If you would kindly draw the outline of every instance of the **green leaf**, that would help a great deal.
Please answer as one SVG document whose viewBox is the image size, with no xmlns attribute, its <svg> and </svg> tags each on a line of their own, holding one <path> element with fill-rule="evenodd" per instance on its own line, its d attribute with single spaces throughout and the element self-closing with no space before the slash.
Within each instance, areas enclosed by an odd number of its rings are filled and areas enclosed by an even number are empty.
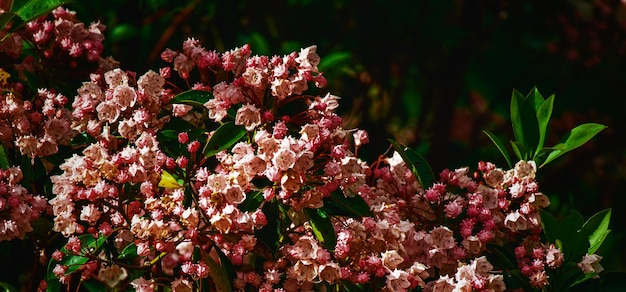
<svg viewBox="0 0 626 292">
<path fill-rule="evenodd" d="M 539 140 L 539 128 L 537 120 L 536 108 L 535 104 L 539 102 L 543 102 L 543 97 L 534 89 L 525 97 L 518 91 L 514 90 L 511 101 L 510 111 L 511 113 L 511 119 L 516 140 L 518 142 L 523 146 L 525 151 L 521 153 L 524 160 L 528 160 L 529 157 L 532 157 L 532 152 L 525 152 L 528 151 L 534 151 L 537 147 Z"/>
<path fill-rule="evenodd" d="M 232 291 L 230 283 L 230 279 L 228 277 L 227 273 L 222 266 L 220 266 L 207 252 L 202 252 L 202 258 L 209 268 L 211 277 L 216 287 L 217 291 Z"/>
<path fill-rule="evenodd" d="M 174 97 L 169 103 L 172 104 L 186 104 L 191 105 L 195 107 L 204 108 L 204 104 L 208 101 L 213 98 L 212 92 L 201 90 L 190 90 L 181 93 Z"/>
<path fill-rule="evenodd" d="M 0 169 L 7 169 L 11 167 L 6 153 L 3 145 L 1 143 L 0 146 Z"/>
<path fill-rule="evenodd" d="M 511 121 L 513 129 L 515 140 L 525 146 L 525 141 L 523 125 L 522 118 L 522 108 L 525 97 L 518 91 L 514 89 L 512 94 L 510 107 L 510 111 Z"/>
<path fill-rule="evenodd" d="M 84 281 L 82 282 L 82 286 L 88 291 L 93 291 L 91 292 L 99 291 L 97 292 L 104 291 L 108 291 L 111 289 L 107 289 L 107 287 L 101 282 L 97 280 L 93 279 L 88 279 L 90 280 Z"/>
<path fill-rule="evenodd" d="M 203 152 L 206 157 L 211 157 L 223 150 L 227 149 L 236 143 L 242 138 L 246 135 L 247 131 L 242 127 L 235 125 L 234 122 L 228 122 L 219 127 L 211 137 L 208 142 L 205 146 Z"/>
<path fill-rule="evenodd" d="M 526 151 L 523 145 L 516 141 L 510 141 L 513 151 L 516 156 L 518 160 L 527 160 L 527 158 L 525 156 Z"/>
<path fill-rule="evenodd" d="M 546 237 L 546 240 L 550 243 L 555 243 L 558 238 L 560 237 L 559 232 L 560 228 L 558 223 L 555 217 L 550 213 L 544 209 L 539 209 L 540 214 L 541 218 L 541 223 L 543 231 Z"/>
<path fill-rule="evenodd" d="M 235 279 L 237 276 L 236 271 L 234 266 L 230 260 L 221 249 L 216 246 L 214 246 L 219 258 L 221 266 L 226 274 L 228 279 Z"/>
<path fill-rule="evenodd" d="M 511 168 L 513 167 L 508 152 L 503 142 L 494 134 L 488 131 L 483 130 L 485 131 L 482 132 L 487 135 L 495 145 L 498 149 L 505 159 L 510 169 Z"/>
<path fill-rule="evenodd" d="M 182 187 L 182 185 L 178 183 L 177 179 L 173 177 L 170 173 L 164 170 L 162 170 L 161 178 L 159 183 L 158 186 L 161 187 L 168 189 L 177 189 Z"/>
<path fill-rule="evenodd" d="M 238 205 L 238 209 L 242 211 L 246 211 L 251 212 L 257 210 L 264 200 L 263 191 L 261 190 L 256 190 L 246 194 L 246 198 L 243 202 Z"/>
<path fill-rule="evenodd" d="M 0 288 L 3 288 L 5 292 L 16 292 L 18 291 L 17 288 L 16 288 L 8 283 L 4 282 L 0 282 Z"/>
<path fill-rule="evenodd" d="M 427 188 L 433 184 L 435 180 L 435 176 L 430 166 L 427 162 L 425 158 L 415 151 L 407 147 L 403 147 L 395 141 L 391 139 L 389 140 L 393 146 L 395 151 L 399 153 L 406 165 L 411 171 L 418 180 L 422 187 Z"/>
<path fill-rule="evenodd" d="M 333 225 L 328 214 L 321 209 L 313 209 L 305 208 L 304 212 L 309 221 L 316 239 L 329 251 L 334 251 L 336 244 L 336 236 Z"/>
<path fill-rule="evenodd" d="M 341 191 L 334 191 L 336 192 L 331 192 L 330 196 L 324 199 L 324 208 L 326 212 L 330 215 L 357 217 L 358 218 L 368 216 L 372 216 L 372 213 L 368 205 L 361 196 L 356 195 L 352 197 L 345 197 Z"/>
<path fill-rule="evenodd" d="M 137 251 L 137 245 L 135 244 L 128 244 L 121 252 L 119 256 L 117 257 L 120 259 L 132 259 L 137 257 L 138 256 Z"/>
<path fill-rule="evenodd" d="M 335 52 L 324 56 L 319 65 L 318 64 L 319 70 L 320 72 L 330 71 L 331 68 L 338 68 L 341 64 L 342 63 L 347 62 L 352 58 L 352 54 L 349 52 Z"/>
<path fill-rule="evenodd" d="M 39 0 L 35 1 L 16 1 L 12 9 L 21 19 L 25 23 L 29 22 L 47 14 L 59 6 L 64 5 L 70 2 L 65 0 Z M 15 31 L 17 28 L 12 26 L 11 31 Z"/>
<path fill-rule="evenodd" d="M 553 146 L 554 150 L 550 153 L 546 159 L 540 167 L 554 160 L 564 154 L 568 152 L 581 146 L 592 138 L 596 135 L 601 131 L 607 128 L 607 126 L 601 124 L 591 123 L 587 123 L 578 126 L 569 131 L 561 140 L 557 145 Z"/>
<path fill-rule="evenodd" d="M 536 116 L 538 124 L 539 134 L 539 141 L 536 149 L 536 153 L 538 153 L 543 147 L 545 143 L 549 122 L 553 111 L 554 95 L 552 95 L 542 103 L 536 112 Z"/>
<path fill-rule="evenodd" d="M 580 231 L 579 231 L 582 237 L 581 240 L 588 239 L 590 245 L 587 252 L 589 254 L 594 254 L 601 245 L 611 230 L 608 229 L 612 210 L 613 209 L 609 208 L 599 212 L 595 214 L 586 221 L 583 225 Z"/>
<path fill-rule="evenodd" d="M 588 247 L 588 240 L 579 240 L 578 237 L 579 233 L 578 232 L 584 223 L 584 219 L 582 215 L 578 212 L 574 210 L 570 210 L 570 214 L 562 219 L 559 225 L 559 239 L 561 240 L 563 247 L 563 251 L 566 256 L 570 256 L 572 258 L 580 258 L 586 251 Z"/>
</svg>

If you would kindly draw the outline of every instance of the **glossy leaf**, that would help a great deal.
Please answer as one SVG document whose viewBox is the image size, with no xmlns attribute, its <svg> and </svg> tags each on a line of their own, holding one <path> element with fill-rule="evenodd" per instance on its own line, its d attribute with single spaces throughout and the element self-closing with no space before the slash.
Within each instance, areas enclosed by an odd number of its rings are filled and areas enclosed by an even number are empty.
<svg viewBox="0 0 626 292">
<path fill-rule="evenodd" d="M 208 142 L 205 146 L 203 152 L 206 157 L 211 157 L 223 150 L 227 149 L 236 143 L 248 133 L 245 128 L 235 125 L 234 122 L 228 122 L 219 127 L 211 137 Z"/>
<path fill-rule="evenodd" d="M 39 0 L 35 1 L 16 1 L 13 6 L 12 9 L 25 23 L 29 22 L 46 14 L 50 12 L 59 6 L 64 5 L 70 2 L 65 0 Z M 11 30 L 15 31 L 16 28 L 12 27 Z"/>
<path fill-rule="evenodd" d="M 415 151 L 407 147 L 403 147 L 394 140 L 389 139 L 393 146 L 395 151 L 399 153 L 406 165 L 424 188 L 430 187 L 434 183 L 435 179 L 435 175 L 430 166 L 427 162 L 425 158 Z"/>
<path fill-rule="evenodd" d="M 591 123 L 587 123 L 578 126 L 573 129 L 569 132 L 562 138 L 560 143 L 559 143 L 551 148 L 555 148 L 548 156 L 541 166 L 542 166 L 554 160 L 564 154 L 568 152 L 581 146 L 592 138 L 596 135 L 601 131 L 607 128 L 607 126 L 601 124 Z"/>
<path fill-rule="evenodd" d="M 332 223 L 328 214 L 321 209 L 308 209 L 308 208 L 303 210 L 308 219 L 311 226 L 314 234 L 317 240 L 322 243 L 323 246 L 330 251 L 334 251 L 336 244 L 336 235 Z"/>
<path fill-rule="evenodd" d="M 174 177 L 168 172 L 164 170 L 162 170 L 161 179 L 158 185 L 160 187 L 162 187 L 168 189 L 175 189 L 180 188 L 182 187 Z"/>
<path fill-rule="evenodd" d="M 261 190 L 256 190 L 250 192 L 246 194 L 246 198 L 243 202 L 238 205 L 238 209 L 242 211 L 246 211 L 251 212 L 257 210 L 264 200 L 263 191 Z"/>
<path fill-rule="evenodd" d="M 345 197 L 341 191 L 335 191 L 330 194 L 330 196 L 324 199 L 324 208 L 326 212 L 330 215 L 334 215 L 356 217 L 372 216 L 372 213 L 370 209 L 368 204 L 364 201 L 362 197 L 358 195 L 351 197 Z"/>
<path fill-rule="evenodd" d="M 602 244 L 606 237 L 610 232 L 609 226 L 612 210 L 613 209 L 609 208 L 599 212 L 595 214 L 586 221 L 582 227 L 580 231 L 583 240 L 588 239 L 590 245 L 587 252 L 589 254 L 594 254 Z"/>
<path fill-rule="evenodd" d="M 190 90 L 181 93 L 175 96 L 169 103 L 172 104 L 184 104 L 191 105 L 195 107 L 204 108 L 204 104 L 208 101 L 213 98 L 212 92 L 201 90 Z"/>
<path fill-rule="evenodd" d="M 119 256 L 117 257 L 120 259 L 131 259 L 137 257 L 137 245 L 133 244 L 128 244 L 121 252 Z"/>
<path fill-rule="evenodd" d="M 509 167 L 510 168 L 514 167 L 513 166 L 507 150 L 503 142 L 494 134 L 488 131 L 483 130 L 485 131 L 482 132 L 487 135 L 498 149 L 505 159 Z"/>
</svg>

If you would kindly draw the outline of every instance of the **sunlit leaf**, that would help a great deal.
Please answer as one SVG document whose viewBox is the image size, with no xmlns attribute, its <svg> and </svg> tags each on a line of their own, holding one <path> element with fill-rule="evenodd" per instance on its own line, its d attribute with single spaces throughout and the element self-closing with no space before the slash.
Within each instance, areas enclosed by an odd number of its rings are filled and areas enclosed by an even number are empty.
<svg viewBox="0 0 626 292">
<path fill-rule="evenodd" d="M 321 209 L 307 209 L 309 208 L 303 210 L 308 219 L 314 234 L 317 240 L 321 242 L 324 247 L 330 251 L 334 251 L 336 244 L 336 236 L 333 225 L 328 214 Z"/>
<path fill-rule="evenodd" d="M 547 99 L 545 100 L 537 110 L 536 115 L 537 120 L 539 129 L 539 140 L 536 151 L 536 155 L 544 146 L 548 128 L 549 122 L 553 111 L 554 95 L 552 95 Z"/>
<path fill-rule="evenodd" d="M 607 126 L 601 124 L 591 123 L 587 123 L 578 126 L 571 130 L 564 136 L 558 144 L 551 148 L 555 148 L 548 156 L 541 166 L 542 166 L 554 160 L 564 154 L 568 152 L 581 146 L 592 138 L 596 135 L 601 131 L 607 128 Z"/>
<path fill-rule="evenodd" d="M 161 179 L 158 185 L 160 187 L 162 187 L 168 189 L 175 189 L 180 188 L 183 186 L 178 183 L 177 179 L 173 177 L 170 173 L 164 170 L 162 170 Z"/>
<path fill-rule="evenodd" d="M 211 137 L 208 142 L 205 146 L 203 152 L 206 157 L 211 157 L 223 150 L 228 148 L 236 143 L 248 133 L 243 127 L 235 125 L 234 122 L 228 122 L 219 127 Z"/>
<path fill-rule="evenodd" d="M 590 245 L 587 252 L 589 254 L 594 254 L 602 244 L 608 234 L 610 233 L 609 226 L 612 210 L 613 209 L 609 208 L 599 212 L 595 214 L 587 220 L 581 228 L 580 233 L 583 238 L 580 238 L 583 240 L 588 239 Z"/>
<path fill-rule="evenodd" d="M 13 5 L 12 10 L 23 21 L 16 25 L 15 24 L 11 27 L 11 31 L 15 31 L 20 26 L 25 23 L 29 22 L 49 13 L 53 10 L 58 7 L 66 4 L 70 2 L 66 0 L 40 0 L 34 1 L 22 0 L 20 1 L 15 1 Z"/>
</svg>

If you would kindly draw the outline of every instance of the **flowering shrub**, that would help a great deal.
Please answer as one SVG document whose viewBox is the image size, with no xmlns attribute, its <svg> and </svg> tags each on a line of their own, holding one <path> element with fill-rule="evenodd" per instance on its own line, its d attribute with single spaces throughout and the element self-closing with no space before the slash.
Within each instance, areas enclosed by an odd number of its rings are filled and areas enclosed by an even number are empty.
<svg viewBox="0 0 626 292">
<path fill-rule="evenodd" d="M 103 25 L 96 23 L 86 27 L 70 11 L 60 7 L 30 19 L 20 30 L 7 20 L 0 52 L 15 65 L 2 68 L 8 77 L 2 85 L 0 136 L 2 142 L 0 182 L 0 240 L 23 239 L 38 217 L 52 220 L 48 232 L 63 237 L 59 244 L 42 247 L 48 275 L 39 284 L 39 290 L 110 290 L 167 291 L 228 290 L 288 291 L 320 289 L 406 291 L 504 291 L 508 289 L 566 288 L 598 275 L 602 270 L 595 252 L 608 233 L 609 209 L 576 226 L 579 238 L 572 238 L 544 208 L 550 204 L 534 177 L 539 167 L 586 142 L 605 127 L 589 123 L 573 129 L 560 145 L 544 148 L 545 134 L 552 109 L 553 96 L 545 100 L 535 89 L 528 97 L 515 92 L 511 106 L 516 141 L 512 144 L 519 161 L 505 169 L 488 162 L 479 162 L 475 171 L 468 168 L 441 171 L 437 179 L 419 154 L 392 141 L 394 152 L 385 154 L 371 164 L 358 158 L 358 150 L 371 139 L 364 130 L 342 128 L 342 118 L 335 113 L 340 98 L 329 93 L 317 94 L 327 81 L 318 69 L 320 60 L 314 45 L 283 56 L 255 56 L 248 45 L 221 53 L 206 49 L 193 37 L 184 42 L 181 50 L 166 49 L 160 56 L 169 66 L 140 74 L 120 69 L 113 60 L 100 58 Z M 55 59 L 70 59 L 70 67 L 99 62 L 85 73 L 83 83 L 70 97 L 52 89 L 26 88 L 27 78 L 54 64 Z M 27 175 L 18 165 L 44 167 L 43 183 L 31 177 L 26 188 L 18 183 Z M 31 43 L 38 54 L 23 57 L 22 42 Z M 511 165 L 512 161 L 498 137 L 488 133 Z"/>
</svg>

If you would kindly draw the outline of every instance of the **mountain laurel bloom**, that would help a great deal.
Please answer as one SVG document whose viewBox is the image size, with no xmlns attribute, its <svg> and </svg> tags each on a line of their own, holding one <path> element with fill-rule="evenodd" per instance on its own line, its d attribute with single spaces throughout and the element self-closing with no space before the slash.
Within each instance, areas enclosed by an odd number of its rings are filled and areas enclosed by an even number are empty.
<svg viewBox="0 0 626 292">
<path fill-rule="evenodd" d="M 366 130 L 342 128 L 343 120 L 336 112 L 340 98 L 330 93 L 316 97 L 309 86 L 321 87 L 326 84 L 315 45 L 281 56 L 257 56 L 247 45 L 222 53 L 206 49 L 194 37 L 184 41 L 180 50 L 167 49 L 160 54 L 167 67 L 141 74 L 113 67 L 114 61 L 101 60 L 103 24 L 78 22 L 73 12 L 59 7 L 47 16 L 25 25 L 34 46 L 50 47 L 44 58 L 84 58 L 105 64 L 89 76 L 70 98 L 49 89 L 40 89 L 32 98 L 21 96 L 18 90 L 3 92 L 0 101 L 0 141 L 5 148 L 34 160 L 57 155 L 63 159 L 50 175 L 51 199 L 32 194 L 21 184 L 23 174 L 18 166 L 0 171 L 0 240 L 23 239 L 33 228 L 30 223 L 44 214 L 52 217 L 52 230 L 65 237 L 63 246 L 56 248 L 50 259 L 50 275 L 45 279 L 73 287 L 71 281 L 96 281 L 111 289 L 157 290 L 168 284 L 173 292 L 224 288 L 222 281 L 241 291 L 282 291 L 313 290 L 324 285 L 358 285 L 390 291 L 506 291 L 502 270 L 487 260 L 490 246 L 512 246 L 519 271 L 534 289 L 550 286 L 550 272 L 564 264 L 564 253 L 553 245 L 542 242 L 540 209 L 551 204 L 535 181 L 537 166 L 534 161 L 518 161 L 512 169 L 503 169 L 490 162 L 479 162 L 476 173 L 468 167 L 442 170 L 431 185 L 423 185 L 397 151 L 370 164 L 359 158 L 358 151 L 371 140 Z M 577 266 L 585 273 L 602 272 L 598 255 L 585 255 Z M 12 36 L 0 44 L 0 51 L 11 57 L 21 52 Z M 175 85 L 179 81 L 186 82 L 189 92 Z M 67 148 L 75 150 L 68 155 L 59 151 Z"/>
</svg>

